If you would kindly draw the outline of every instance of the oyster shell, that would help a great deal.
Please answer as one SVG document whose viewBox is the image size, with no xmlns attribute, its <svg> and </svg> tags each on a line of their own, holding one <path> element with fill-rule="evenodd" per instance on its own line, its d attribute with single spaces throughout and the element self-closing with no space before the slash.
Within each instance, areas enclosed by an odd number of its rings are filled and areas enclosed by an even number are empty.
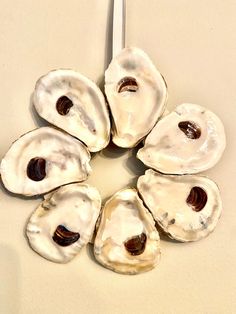
<svg viewBox="0 0 236 314">
<path fill-rule="evenodd" d="M 149 169 L 143 176 L 139 177 L 137 185 L 138 190 L 144 202 L 151 212 L 154 218 L 163 230 L 172 238 L 184 242 L 199 240 L 209 235 L 215 228 L 221 214 L 222 208 L 222 203 L 218 187 L 213 181 L 203 176 L 189 175 L 182 176 L 166 175 L 161 174 Z"/>
<path fill-rule="evenodd" d="M 163 173 L 172 174 L 182 174 L 197 173 L 208 169 L 212 167 L 218 162 L 222 155 L 226 144 L 225 134 L 223 125 L 219 118 L 212 112 L 196 104 L 183 104 L 176 107 L 175 111 L 161 119 L 146 138 L 144 147 L 138 151 L 137 156 L 144 164 Z"/>
<path fill-rule="evenodd" d="M 86 184 L 81 184 L 77 183 L 64 186 L 46 196 L 44 200 L 35 211 L 30 218 L 26 228 L 26 234 L 32 249 L 45 258 L 54 262 L 65 263 L 71 260 L 89 241 L 94 231 L 96 221 L 98 217 L 101 207 L 101 198 L 99 192 L 93 187 Z"/>
<path fill-rule="evenodd" d="M 76 182 L 85 180 L 91 171 L 89 163 L 90 159 L 90 154 L 84 144 L 69 135 L 54 128 L 48 127 L 36 129 L 21 136 L 18 140 L 14 142 L 2 160 L 0 167 L 2 181 L 5 187 L 11 192 L 28 196 L 43 194 L 59 186 L 72 182 Z"/>
<path fill-rule="evenodd" d="M 34 93 L 33 100 L 36 110 L 40 116 L 49 122 L 55 125 L 81 140 L 86 144 L 91 152 L 96 152 L 106 147 L 109 141 L 110 133 L 110 124 L 108 111 L 104 96 L 96 84 L 84 76 L 72 70 L 64 70 L 54 70 L 43 76 L 37 81 Z"/>
<path fill-rule="evenodd" d="M 141 50 L 137 48 L 125 48 L 113 59 L 105 73 L 105 91 L 110 108 L 113 120 L 112 132 L 113 136 L 113 142 L 118 146 L 127 148 L 136 146 L 142 139 L 154 126 L 158 119 L 164 111 L 167 98 L 167 90 L 165 82 L 163 78 L 147 55 Z"/>
<path fill-rule="evenodd" d="M 149 270 L 155 267 L 159 260 L 160 256 L 160 246 L 159 235 L 155 227 L 154 221 L 151 215 L 144 206 L 135 189 L 126 189 L 118 192 L 107 201 L 103 209 L 100 224 L 96 236 L 94 244 L 94 250 L 95 258 L 103 265 L 107 268 L 119 273 L 128 274 L 135 274 Z"/>
</svg>

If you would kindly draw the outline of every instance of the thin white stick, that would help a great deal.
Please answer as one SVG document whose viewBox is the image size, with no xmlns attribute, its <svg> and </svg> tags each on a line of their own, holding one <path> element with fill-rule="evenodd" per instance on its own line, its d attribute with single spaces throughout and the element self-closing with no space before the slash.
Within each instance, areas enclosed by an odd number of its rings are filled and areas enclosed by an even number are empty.
<svg viewBox="0 0 236 314">
<path fill-rule="evenodd" d="M 114 0 L 113 13 L 113 28 L 112 47 L 112 57 L 114 58 L 125 46 L 125 0 Z"/>
</svg>

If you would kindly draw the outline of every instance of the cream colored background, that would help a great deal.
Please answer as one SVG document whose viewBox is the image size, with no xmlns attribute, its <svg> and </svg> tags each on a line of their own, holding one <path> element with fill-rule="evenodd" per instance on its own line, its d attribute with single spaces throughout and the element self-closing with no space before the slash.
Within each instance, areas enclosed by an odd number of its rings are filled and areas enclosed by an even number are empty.
<svg viewBox="0 0 236 314">
<path fill-rule="evenodd" d="M 85 249 L 68 265 L 59 265 L 46 261 L 29 249 L 23 231 L 27 219 L 40 200 L 29 200 L 13 197 L 1 189 L 0 194 L 0 314 L 55 314 L 94 313 L 99 314 L 188 313 L 236 313 L 236 273 L 235 269 L 236 243 L 235 155 L 236 129 L 235 113 L 236 97 L 236 0 L 201 0 L 197 1 L 181 0 L 127 0 L 127 17 L 126 44 L 143 48 L 150 56 L 166 79 L 169 89 L 169 109 L 182 102 L 194 102 L 205 106 L 217 113 L 225 124 L 228 143 L 224 156 L 218 165 L 206 173 L 218 183 L 222 193 L 224 212 L 215 232 L 206 239 L 196 243 L 182 245 L 162 240 L 162 259 L 160 265 L 153 271 L 133 277 L 119 275 L 107 270 L 94 262 L 89 249 Z M 7 150 L 11 142 L 25 132 L 42 123 L 32 112 L 30 98 L 36 79 L 51 69 L 62 67 L 74 68 L 97 82 L 101 82 L 107 64 L 110 35 L 109 27 L 111 0 L 84 0 L 64 1 L 0 0 L 0 159 Z M 130 152 L 109 149 L 93 159 L 94 173 L 89 182 L 95 183 L 105 198 L 128 183 L 135 182 L 135 176 L 143 172 L 141 164 L 135 161 Z"/>
</svg>

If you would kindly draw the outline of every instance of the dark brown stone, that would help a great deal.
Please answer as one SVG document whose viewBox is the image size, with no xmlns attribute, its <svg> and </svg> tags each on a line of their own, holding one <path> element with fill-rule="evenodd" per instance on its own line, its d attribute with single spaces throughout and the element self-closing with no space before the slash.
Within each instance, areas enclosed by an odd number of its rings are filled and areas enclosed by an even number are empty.
<svg viewBox="0 0 236 314">
<path fill-rule="evenodd" d="M 73 105 L 73 102 L 66 96 L 62 96 L 57 100 L 56 105 L 57 112 L 61 115 L 63 115 L 63 116 L 68 114 L 70 110 L 70 109 Z"/>
<path fill-rule="evenodd" d="M 207 202 L 207 193 L 200 187 L 196 186 L 192 188 L 186 200 L 187 204 L 192 207 L 193 210 L 197 212 L 201 211 L 203 209 Z"/>
<path fill-rule="evenodd" d="M 143 253 L 145 249 L 146 241 L 147 237 L 145 233 L 143 233 L 140 235 L 135 236 L 130 239 L 126 241 L 125 241 L 124 245 L 127 251 L 132 255 L 139 255 Z"/>
<path fill-rule="evenodd" d="M 57 243 L 59 245 L 64 247 L 72 244 L 77 241 L 80 237 L 80 234 L 76 232 L 69 231 L 67 228 L 62 225 L 59 225 L 55 231 L 53 237 L 52 236 L 53 241 Z"/>
<path fill-rule="evenodd" d="M 121 79 L 118 84 L 118 93 L 121 93 L 127 91 L 132 92 L 136 92 L 138 89 L 138 85 L 136 79 L 132 77 L 125 77 Z"/>
<path fill-rule="evenodd" d="M 198 139 L 201 135 L 201 130 L 199 126 L 195 123 L 190 121 L 182 121 L 180 122 L 179 122 L 178 126 L 181 131 L 185 133 L 186 136 L 191 139 Z"/>
<path fill-rule="evenodd" d="M 44 158 L 36 157 L 30 160 L 27 167 L 27 175 L 31 180 L 36 181 L 40 181 L 44 179 L 46 175 L 46 161 Z"/>
</svg>

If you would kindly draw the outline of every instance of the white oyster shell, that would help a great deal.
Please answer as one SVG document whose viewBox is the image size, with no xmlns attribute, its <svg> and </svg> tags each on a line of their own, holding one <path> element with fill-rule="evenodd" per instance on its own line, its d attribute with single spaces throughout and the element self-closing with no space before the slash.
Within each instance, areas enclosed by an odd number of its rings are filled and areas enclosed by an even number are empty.
<svg viewBox="0 0 236 314">
<path fill-rule="evenodd" d="M 159 235 L 155 227 L 155 223 L 151 215 L 144 206 L 135 189 L 126 189 L 118 192 L 106 202 L 102 212 L 100 224 L 96 236 L 94 244 L 94 250 L 95 258 L 105 267 L 119 273 L 128 274 L 135 274 L 149 270 L 155 267 L 159 260 L 160 256 L 160 246 Z M 125 247 L 125 242 L 133 237 L 141 235 L 143 232 L 146 236 L 146 241 L 144 250 L 141 254 L 131 255 Z"/>
<path fill-rule="evenodd" d="M 2 160 L 0 166 L 1 178 L 4 185 L 11 192 L 28 196 L 43 194 L 59 186 L 72 182 L 76 182 L 85 180 L 91 171 L 89 163 L 90 161 L 90 154 L 85 145 L 78 140 L 65 133 L 50 127 L 42 127 L 26 133 L 14 142 Z M 42 158 L 47 161 L 45 169 L 46 175 L 41 181 L 35 181 L 29 178 L 27 174 L 27 168 L 30 160 L 34 158 Z"/>
<path fill-rule="evenodd" d="M 172 174 L 186 174 L 197 173 L 208 169 L 214 166 L 220 159 L 225 148 L 226 142 L 224 128 L 222 123 L 218 117 L 212 112 L 199 105 L 186 103 L 176 107 L 175 111 L 174 111 L 160 120 L 146 138 L 144 147 L 138 151 L 137 156 L 143 163 L 150 167 L 163 173 Z M 195 123 L 200 129 L 200 137 L 193 139 L 188 137 L 179 127 L 179 122 L 189 121 Z"/>
<path fill-rule="evenodd" d="M 218 187 L 213 181 L 203 176 L 189 175 L 182 176 L 166 175 L 161 174 L 149 169 L 138 180 L 137 186 L 142 198 L 144 202 L 151 212 L 154 218 L 164 231 L 170 235 L 174 239 L 184 242 L 200 240 L 208 235 L 213 231 L 220 217 L 222 209 L 222 203 Z M 205 198 L 205 205 L 200 211 L 195 211 L 193 204 L 191 205 L 189 201 L 187 201 L 193 187 L 197 187 L 204 190 L 208 198 Z M 196 207 L 204 200 L 204 195 L 197 195 L 197 193 L 191 195 L 192 203 L 195 203 Z"/>
<path fill-rule="evenodd" d="M 154 126 L 158 119 L 164 111 L 167 98 L 167 90 L 165 82 L 162 76 L 158 71 L 146 53 L 137 48 L 125 48 L 113 59 L 105 73 L 105 91 L 110 108 L 113 120 L 112 132 L 113 136 L 113 142 L 120 147 L 134 147 Z M 138 86 L 137 91 L 128 91 L 118 92 L 119 87 L 119 83 L 123 78 L 132 77 L 136 82 Z"/>
<path fill-rule="evenodd" d="M 86 184 L 71 184 L 61 187 L 57 190 L 49 195 L 47 195 L 45 199 L 35 211 L 30 218 L 26 228 L 26 232 L 31 248 L 45 258 L 54 262 L 63 263 L 69 262 L 89 241 L 94 231 L 96 221 L 98 217 L 101 207 L 101 198 L 99 192 L 93 187 Z M 80 237 L 76 242 L 66 246 L 61 246 L 53 240 L 54 234 L 59 225 L 61 225 L 73 232 L 79 233 Z"/>
<path fill-rule="evenodd" d="M 100 150 L 107 146 L 110 136 L 110 124 L 108 111 L 104 96 L 96 84 L 84 76 L 72 70 L 64 70 L 54 70 L 43 76 L 37 81 L 33 97 L 33 102 L 38 114 L 49 122 L 55 125 L 81 140 L 86 144 L 91 152 L 95 152 Z M 66 96 L 73 104 L 66 114 L 62 115 L 57 111 L 56 106 L 58 99 Z"/>
</svg>

